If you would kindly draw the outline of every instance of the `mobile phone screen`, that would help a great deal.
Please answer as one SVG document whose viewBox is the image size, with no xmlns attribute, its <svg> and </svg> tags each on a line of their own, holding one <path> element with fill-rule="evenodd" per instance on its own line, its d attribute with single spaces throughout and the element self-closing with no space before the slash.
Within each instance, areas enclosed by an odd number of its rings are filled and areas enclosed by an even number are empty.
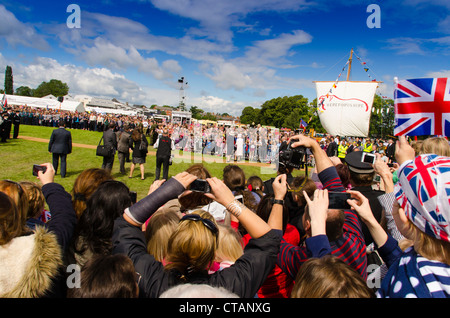
<svg viewBox="0 0 450 318">
<path fill-rule="evenodd" d="M 352 198 L 350 194 L 345 192 L 330 192 L 328 193 L 329 199 L 329 209 L 351 209 L 350 205 L 347 203 L 347 199 L 348 199 Z"/>
<path fill-rule="evenodd" d="M 367 153 L 363 153 L 362 160 L 362 162 L 373 164 L 375 163 L 376 157 L 374 154 Z"/>
<path fill-rule="evenodd" d="M 205 180 L 200 179 L 196 179 L 191 183 L 190 188 L 191 191 L 201 192 L 205 192 L 204 193 L 210 192 L 210 188 L 208 182 Z"/>
</svg>

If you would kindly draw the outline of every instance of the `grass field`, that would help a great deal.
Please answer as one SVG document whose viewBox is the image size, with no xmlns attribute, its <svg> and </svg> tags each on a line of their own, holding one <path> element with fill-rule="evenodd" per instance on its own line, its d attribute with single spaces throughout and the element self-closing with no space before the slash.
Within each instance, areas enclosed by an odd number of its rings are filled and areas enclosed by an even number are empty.
<svg viewBox="0 0 450 318">
<path fill-rule="evenodd" d="M 52 163 L 52 156 L 48 151 L 48 141 L 54 128 L 28 125 L 20 125 L 19 139 L 9 139 L 7 143 L 0 144 L 0 160 L 1 164 L 0 179 L 8 179 L 16 181 L 38 181 L 32 174 L 32 165 L 48 162 Z M 72 152 L 67 158 L 67 171 L 66 178 L 60 178 L 59 173 L 55 177 L 55 182 L 63 185 L 66 191 L 70 192 L 77 176 L 84 170 L 90 168 L 100 168 L 102 164 L 102 158 L 95 155 L 95 148 L 101 137 L 102 133 L 73 129 L 68 129 L 72 134 L 72 141 L 74 145 Z M 119 172 L 119 162 L 116 156 L 112 172 L 115 179 L 124 182 L 132 191 L 136 191 L 139 199 L 143 198 L 147 193 L 149 187 L 154 180 L 155 164 L 156 159 L 154 154 L 156 150 L 150 147 L 145 166 L 145 180 L 140 179 L 139 166 L 134 170 L 134 178 L 129 179 L 127 175 L 123 176 Z M 169 170 L 169 177 L 185 170 L 194 163 L 202 162 L 212 175 L 221 178 L 223 169 L 227 164 L 219 157 L 193 155 L 175 151 L 174 163 Z M 244 170 L 247 178 L 253 175 L 259 175 L 264 181 L 276 175 L 274 165 L 262 167 L 261 165 L 239 164 Z M 27 140 L 31 137 L 42 139 L 41 141 Z M 127 174 L 131 163 L 126 163 Z M 302 171 L 296 171 L 293 175 L 302 174 Z"/>
</svg>

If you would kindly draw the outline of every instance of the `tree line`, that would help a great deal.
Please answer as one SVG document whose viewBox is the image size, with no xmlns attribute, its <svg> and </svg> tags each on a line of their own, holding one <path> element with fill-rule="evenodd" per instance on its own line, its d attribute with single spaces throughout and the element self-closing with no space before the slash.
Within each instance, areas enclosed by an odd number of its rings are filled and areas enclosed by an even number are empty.
<svg viewBox="0 0 450 318">
<path fill-rule="evenodd" d="M 307 123 L 307 129 L 312 129 L 319 133 L 326 133 L 320 122 L 317 112 L 317 98 L 310 103 L 307 98 L 301 95 L 294 95 L 274 98 L 266 101 L 259 108 L 248 106 L 243 109 L 239 119 L 242 124 L 273 126 L 279 128 L 288 128 L 294 130 L 299 129 L 302 121 Z M 43 82 L 37 87 L 33 89 L 27 86 L 19 86 L 14 93 L 13 86 L 13 76 L 11 67 L 7 66 L 5 73 L 5 91 L 0 90 L 0 93 L 13 94 L 24 96 L 41 97 L 51 94 L 57 97 L 68 95 L 69 89 L 68 85 L 57 79 L 52 79 L 47 82 Z M 373 110 L 370 122 L 369 135 L 374 136 L 386 136 L 393 135 L 394 121 L 394 117 L 393 100 L 382 98 L 375 94 L 373 105 Z M 189 110 L 192 114 L 192 118 L 199 119 L 216 120 L 230 115 L 228 113 L 216 114 L 205 112 L 197 106 L 191 106 Z"/>
</svg>

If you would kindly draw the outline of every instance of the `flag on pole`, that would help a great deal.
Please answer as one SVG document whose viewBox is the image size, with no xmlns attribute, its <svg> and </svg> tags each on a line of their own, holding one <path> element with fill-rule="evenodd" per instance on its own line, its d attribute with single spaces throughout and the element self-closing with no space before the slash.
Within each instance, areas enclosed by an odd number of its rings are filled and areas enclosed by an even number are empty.
<svg viewBox="0 0 450 318">
<path fill-rule="evenodd" d="M 450 81 L 446 78 L 420 78 L 418 79 L 411 79 L 396 81 L 394 93 L 395 111 L 395 120 L 394 135 L 398 136 L 401 135 L 415 136 L 420 135 L 439 135 L 450 136 Z"/>
<path fill-rule="evenodd" d="M 302 119 L 301 118 L 300 127 L 298 128 L 303 129 L 301 128 L 305 128 L 309 125 Z"/>
</svg>

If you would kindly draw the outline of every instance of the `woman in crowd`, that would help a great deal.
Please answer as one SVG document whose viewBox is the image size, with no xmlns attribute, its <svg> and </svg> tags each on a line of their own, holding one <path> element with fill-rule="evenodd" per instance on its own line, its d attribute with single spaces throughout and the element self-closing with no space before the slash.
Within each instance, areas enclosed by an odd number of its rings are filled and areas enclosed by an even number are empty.
<svg viewBox="0 0 450 318">
<path fill-rule="evenodd" d="M 53 167 L 50 163 L 46 163 L 46 172 L 39 171 L 38 176 L 42 184 L 42 191 L 52 214 L 51 220 L 47 222 L 45 227 L 37 225 L 33 231 L 26 226 L 26 220 L 28 208 L 28 197 L 20 184 L 9 180 L 0 180 L 0 297 L 13 298 L 60 297 L 65 296 L 64 280 L 60 271 L 63 264 L 63 254 L 66 250 L 76 222 L 76 216 L 72 204 L 70 194 L 66 192 L 62 186 L 53 182 L 55 173 Z"/>
<path fill-rule="evenodd" d="M 212 286 L 223 287 L 241 297 L 253 297 L 275 264 L 277 254 L 279 249 L 280 235 L 275 229 L 281 230 L 281 226 L 277 223 L 270 225 L 235 199 L 234 195 L 222 181 L 216 178 L 207 179 L 212 191 L 205 195 L 227 207 L 228 212 L 234 214 L 245 227 L 253 239 L 247 245 L 242 256 L 232 266 L 209 275 L 207 271 L 214 260 L 218 242 L 218 228 L 214 219 L 207 211 L 200 211 L 185 215 L 180 221 L 177 228 L 170 238 L 166 266 L 147 253 L 140 226 L 161 206 L 166 202 L 181 195 L 197 177 L 184 171 L 170 179 L 152 193 L 129 208 L 125 210 L 124 214 L 116 220 L 113 238 L 114 246 L 113 253 L 124 253 L 131 258 L 137 271 L 141 276 L 139 287 L 144 297 L 157 297 L 172 286 L 184 283 L 204 283 Z M 275 191 L 286 192 L 286 184 L 280 182 Z M 278 214 L 283 212 L 279 209 L 274 209 L 273 213 Z M 279 219 L 277 215 L 273 217 Z"/>
<path fill-rule="evenodd" d="M 130 259 L 126 256 L 121 254 L 115 255 L 98 255 L 89 260 L 81 269 L 80 276 L 80 287 L 68 288 L 67 298 L 137 298 L 139 295 L 139 290 L 137 284 L 139 278 Z"/>
<path fill-rule="evenodd" d="M 375 298 L 375 294 L 368 286 L 366 282 L 359 273 L 339 258 L 331 255 L 327 255 L 320 258 L 312 258 L 306 261 L 299 269 L 291 295 L 291 298 Z"/>
<path fill-rule="evenodd" d="M 155 214 L 151 216 L 146 226 L 145 235 L 146 240 L 147 244 L 147 249 L 148 253 L 154 256 L 156 260 L 164 264 L 168 249 L 168 241 L 171 235 L 179 223 L 180 217 L 178 213 L 172 210 L 166 211 L 159 209 Z"/>
<path fill-rule="evenodd" d="M 385 262 L 389 269 L 377 292 L 378 297 L 448 298 L 450 294 L 450 232 L 449 228 L 450 216 L 450 209 L 448 197 L 449 163 L 448 157 L 439 156 L 435 154 L 429 154 L 416 156 L 415 150 L 409 145 L 404 137 L 400 137 L 396 151 L 396 159 L 400 166 L 398 174 L 399 182 L 394 186 L 395 200 L 392 214 L 398 229 L 403 236 L 412 242 L 412 246 L 403 251 L 399 247 L 397 241 L 390 235 L 375 221 L 367 199 L 358 192 L 350 191 L 356 200 L 348 200 L 349 204 L 356 210 L 368 227 L 378 247 L 378 252 Z M 418 177 L 431 180 L 426 184 L 419 183 Z"/>
<path fill-rule="evenodd" d="M 148 150 L 148 141 L 146 137 L 139 128 L 135 128 L 132 133 L 131 137 L 133 144 L 130 148 L 133 150 L 132 155 L 132 162 L 130 168 L 130 173 L 129 178 L 132 178 L 135 167 L 138 163 L 140 168 L 141 180 L 145 180 L 145 168 L 144 164 L 146 163 L 146 158 Z"/>
<path fill-rule="evenodd" d="M 279 266 L 275 265 L 274 269 L 271 271 L 266 280 L 259 290 L 258 295 L 259 298 L 289 298 L 294 284 L 294 280 L 290 276 L 283 272 Z M 289 212 L 285 205 L 283 205 L 282 224 L 283 238 L 286 242 L 296 246 L 300 244 L 300 235 L 297 229 L 293 225 L 289 224 Z M 255 213 L 265 221 L 268 222 L 274 203 L 275 196 L 271 194 L 263 197 Z M 247 233 L 242 239 L 245 246 L 251 238 Z"/>
<path fill-rule="evenodd" d="M 79 220 L 86 207 L 86 202 L 96 190 L 100 184 L 107 180 L 111 180 L 113 179 L 109 171 L 104 169 L 96 168 L 91 168 L 83 171 L 79 174 L 75 180 L 73 187 L 72 194 L 73 206 L 76 212 L 77 217 Z"/>
<path fill-rule="evenodd" d="M 77 224 L 67 257 L 68 264 L 77 264 L 81 266 L 85 264 L 93 255 L 106 255 L 111 253 L 112 246 L 111 239 L 113 228 L 114 220 L 122 213 L 124 209 L 132 205 L 128 187 L 124 183 L 113 180 L 108 180 L 103 182 L 87 201 L 87 207 L 81 216 Z"/>
<path fill-rule="evenodd" d="M 19 183 L 22 188 L 25 192 L 27 196 L 28 200 L 27 225 L 30 229 L 34 229 L 35 225 L 45 226 L 45 222 L 40 218 L 44 212 L 45 203 L 45 199 L 40 186 L 36 183 L 27 181 L 24 181 Z"/>
<path fill-rule="evenodd" d="M 215 261 L 218 263 L 219 269 L 227 268 L 228 267 L 235 263 L 238 258 L 242 256 L 243 252 L 242 238 L 238 232 L 233 228 L 229 225 L 223 224 L 218 224 L 219 234 L 219 240 L 218 247 L 216 253 Z"/>
</svg>

